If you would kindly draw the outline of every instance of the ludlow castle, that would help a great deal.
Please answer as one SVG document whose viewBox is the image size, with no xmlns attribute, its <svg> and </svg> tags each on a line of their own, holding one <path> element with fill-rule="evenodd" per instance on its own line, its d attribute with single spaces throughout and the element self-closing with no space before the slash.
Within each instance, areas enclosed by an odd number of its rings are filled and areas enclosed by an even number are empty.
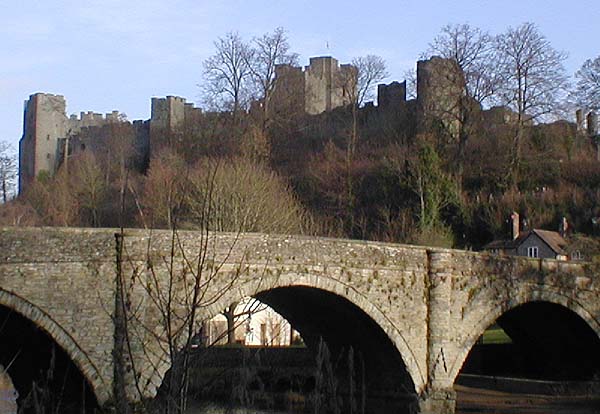
<svg viewBox="0 0 600 414">
<path fill-rule="evenodd" d="M 127 121 L 124 115 L 116 111 L 104 115 L 92 112 L 83 112 L 79 115 L 66 116 L 66 101 L 63 96 L 36 92 L 25 101 L 23 134 L 19 147 L 19 191 L 23 192 L 33 180 L 41 174 L 54 174 L 69 157 L 85 151 L 110 151 L 111 146 L 122 145 L 124 140 L 135 150 L 135 157 L 140 166 L 145 166 L 155 143 L 161 135 L 180 132 L 185 125 L 201 130 L 204 119 L 211 115 L 180 97 L 151 98 L 151 116 L 149 120 Z M 416 99 L 407 100 L 406 81 L 377 85 L 377 106 L 368 101 L 360 111 L 375 111 L 379 113 L 408 114 L 414 124 L 421 125 L 428 119 L 434 118 L 451 133 L 458 128 L 460 106 L 456 102 L 463 96 L 464 76 L 457 64 L 453 60 L 435 57 L 417 62 L 417 72 Z M 289 65 L 279 65 L 276 69 L 275 87 L 270 102 L 270 108 L 275 112 L 283 108 L 290 113 L 300 113 L 310 116 L 326 113 L 351 104 L 346 79 L 356 79 L 356 68 L 347 64 L 340 65 L 334 57 L 311 57 L 309 65 L 303 68 Z M 503 107 L 496 107 L 481 112 L 489 123 L 509 123 L 514 120 L 515 114 Z M 593 112 L 585 116 L 578 110 L 577 119 L 577 130 L 584 130 L 587 121 L 587 135 L 597 136 L 597 117 Z M 262 104 L 256 101 L 249 112 Z"/>
</svg>

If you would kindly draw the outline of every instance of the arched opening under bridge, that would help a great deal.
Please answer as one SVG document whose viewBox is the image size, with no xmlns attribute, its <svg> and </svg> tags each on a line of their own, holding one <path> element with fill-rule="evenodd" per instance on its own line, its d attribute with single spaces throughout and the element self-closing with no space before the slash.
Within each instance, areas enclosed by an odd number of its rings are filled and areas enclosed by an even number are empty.
<svg viewBox="0 0 600 414">
<path fill-rule="evenodd" d="M 354 412 L 361 412 L 362 408 L 367 412 L 380 413 L 389 412 L 410 413 L 418 403 L 414 382 L 405 365 L 403 357 L 388 335 L 374 319 L 350 300 L 329 291 L 307 286 L 286 286 L 265 290 L 253 295 L 255 299 L 275 310 L 300 334 L 302 340 L 290 346 L 271 347 L 231 345 L 199 347 L 194 351 L 195 374 L 228 370 L 233 373 L 228 377 L 216 378 L 213 382 L 225 396 L 253 395 L 255 391 L 284 392 L 288 395 L 294 394 L 295 401 L 313 409 L 315 404 L 320 404 L 323 409 L 337 405 L 339 412 L 349 412 L 351 404 Z M 261 397 L 252 397 L 253 402 L 261 403 Z M 236 391 L 227 390 L 228 385 Z M 238 403 L 244 404 L 242 399 Z"/>
<path fill-rule="evenodd" d="M 552 410 L 559 403 L 574 410 L 589 396 L 589 412 L 596 412 L 600 407 L 600 358 L 600 338 L 588 322 L 574 310 L 562 305 L 546 301 L 531 301 L 508 310 L 492 321 L 471 349 L 456 380 L 458 394 L 457 409 L 481 409 L 500 406 L 508 401 L 517 409 L 519 404 Z M 563 397 L 560 402 L 547 397 Z M 488 394 L 492 390 L 500 394 Z M 533 399 L 532 395 L 540 396 Z"/>
<path fill-rule="evenodd" d="M 99 406 L 92 388 L 66 352 L 40 327 L 18 312 L 5 306 L 0 306 L 0 364 L 4 367 L 18 394 L 18 401 L 19 413 L 38 413 L 41 409 L 45 412 L 58 412 L 68 414 L 86 412 L 91 412 Z"/>
</svg>

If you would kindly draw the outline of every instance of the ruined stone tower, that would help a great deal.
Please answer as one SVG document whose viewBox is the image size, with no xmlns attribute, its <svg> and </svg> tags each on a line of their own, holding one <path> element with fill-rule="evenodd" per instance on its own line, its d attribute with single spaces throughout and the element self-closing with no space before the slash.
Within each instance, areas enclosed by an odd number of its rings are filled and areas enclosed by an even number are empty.
<svg viewBox="0 0 600 414">
<path fill-rule="evenodd" d="M 37 93 L 30 96 L 24 106 L 24 122 L 23 135 L 19 144 L 19 192 L 23 192 L 34 179 L 41 173 L 53 174 L 62 161 L 61 155 L 70 151 L 62 149 L 66 139 L 78 133 L 84 128 L 98 127 L 113 122 L 121 122 L 124 118 L 117 110 L 105 115 L 99 113 L 91 112 L 81 112 L 80 117 L 72 115 L 67 119 L 66 110 L 66 101 L 63 96 L 43 93 Z"/>
<path fill-rule="evenodd" d="M 454 137 L 458 132 L 461 107 L 460 106 L 464 97 L 464 76 L 459 66 L 454 60 L 434 56 L 427 60 L 417 61 L 417 97 L 420 122 L 423 127 L 430 127 L 432 121 L 440 123 Z"/>
<path fill-rule="evenodd" d="M 406 80 L 401 83 L 395 81 L 387 85 L 385 84 L 379 84 L 377 90 L 377 102 L 378 106 L 382 108 L 399 107 L 406 105 Z"/>
<path fill-rule="evenodd" d="M 30 96 L 29 100 L 25 101 L 23 135 L 19 144 L 19 188 L 22 192 L 34 178 L 44 171 L 51 174 L 55 171 L 56 157 L 58 138 L 65 137 L 67 129 L 66 104 L 64 97 L 60 95 L 37 93 Z"/>
</svg>

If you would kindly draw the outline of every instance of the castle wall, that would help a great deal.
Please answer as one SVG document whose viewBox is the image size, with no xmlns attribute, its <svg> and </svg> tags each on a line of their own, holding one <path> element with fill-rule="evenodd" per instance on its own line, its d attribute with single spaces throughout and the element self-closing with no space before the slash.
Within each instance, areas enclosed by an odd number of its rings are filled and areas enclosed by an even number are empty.
<svg viewBox="0 0 600 414">
<path fill-rule="evenodd" d="M 52 173 L 57 169 L 69 144 L 69 139 L 87 130 L 77 150 L 84 148 L 96 149 L 103 144 L 93 142 L 95 135 L 90 129 L 121 121 L 122 117 L 117 111 L 104 115 L 93 112 L 82 112 L 67 118 L 65 114 L 66 102 L 63 96 L 38 93 L 34 95 L 26 102 L 23 137 L 20 144 L 20 185 L 21 191 L 41 171 Z M 269 102 L 259 102 L 253 106 L 264 109 L 264 105 L 268 105 L 269 116 L 317 115 L 350 104 L 355 91 L 357 70 L 353 65 L 340 65 L 335 58 L 328 56 L 310 58 L 310 64 L 304 68 L 288 65 L 277 65 L 275 87 Z M 442 124 L 450 134 L 457 134 L 464 81 L 464 76 L 454 61 L 437 57 L 418 62 L 417 81 L 417 101 L 406 102 L 406 82 L 400 83 L 396 82 L 378 87 L 378 109 L 364 107 L 366 111 L 396 115 L 402 113 L 423 128 Z M 183 98 L 175 96 L 169 96 L 162 98 L 151 98 L 151 117 L 148 123 L 138 125 L 135 134 L 136 147 L 142 151 L 141 158 L 148 160 L 150 151 L 175 139 L 179 140 L 202 126 L 204 113 Z"/>
</svg>

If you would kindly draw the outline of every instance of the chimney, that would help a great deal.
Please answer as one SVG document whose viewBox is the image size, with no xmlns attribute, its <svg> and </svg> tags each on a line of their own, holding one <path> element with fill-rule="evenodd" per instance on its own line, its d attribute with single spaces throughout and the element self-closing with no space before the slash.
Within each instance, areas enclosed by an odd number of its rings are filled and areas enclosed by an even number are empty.
<svg viewBox="0 0 600 414">
<path fill-rule="evenodd" d="M 519 230 L 520 225 L 519 220 L 519 215 L 516 211 L 511 214 L 512 228 L 512 236 L 513 240 L 516 240 L 519 236 L 520 228 Z"/>
<path fill-rule="evenodd" d="M 561 236 L 563 238 L 567 236 L 568 228 L 568 223 L 566 217 L 562 217 L 561 222 L 559 226 L 559 232 Z"/>
</svg>

